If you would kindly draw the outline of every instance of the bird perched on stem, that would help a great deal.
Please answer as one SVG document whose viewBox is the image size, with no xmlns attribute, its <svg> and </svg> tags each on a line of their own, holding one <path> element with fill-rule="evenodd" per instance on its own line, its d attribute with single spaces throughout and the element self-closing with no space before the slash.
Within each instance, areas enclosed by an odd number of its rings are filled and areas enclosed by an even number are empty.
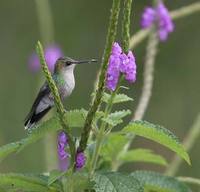
<svg viewBox="0 0 200 192">
<path fill-rule="evenodd" d="M 60 57 L 56 62 L 54 71 L 52 76 L 55 82 L 59 92 L 62 101 L 71 94 L 75 86 L 74 71 L 76 64 L 79 64 L 96 62 L 97 61 L 93 59 L 89 60 L 84 60 L 80 61 L 74 60 L 68 57 Z M 30 111 L 27 116 L 24 123 L 25 129 L 29 129 L 35 125 L 54 105 L 54 99 L 50 89 L 46 81 L 41 88 L 32 106 Z"/>
</svg>

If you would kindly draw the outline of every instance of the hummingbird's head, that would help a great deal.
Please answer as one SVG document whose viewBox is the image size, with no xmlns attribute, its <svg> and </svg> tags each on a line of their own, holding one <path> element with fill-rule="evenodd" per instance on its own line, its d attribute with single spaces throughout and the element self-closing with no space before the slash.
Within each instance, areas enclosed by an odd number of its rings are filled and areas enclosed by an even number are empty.
<svg viewBox="0 0 200 192">
<path fill-rule="evenodd" d="M 88 60 L 80 60 L 80 61 L 72 59 L 73 58 L 67 57 L 60 57 L 56 62 L 55 68 L 55 72 L 58 72 L 64 70 L 73 70 L 76 65 L 76 64 L 80 64 L 87 63 L 97 62 L 98 61 L 94 59 Z"/>
</svg>

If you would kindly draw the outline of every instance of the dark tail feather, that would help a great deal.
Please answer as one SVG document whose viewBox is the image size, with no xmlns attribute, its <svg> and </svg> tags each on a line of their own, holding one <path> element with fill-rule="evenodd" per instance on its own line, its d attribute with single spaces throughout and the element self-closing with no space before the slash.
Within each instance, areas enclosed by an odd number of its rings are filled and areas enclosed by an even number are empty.
<svg viewBox="0 0 200 192">
<path fill-rule="evenodd" d="M 25 120 L 24 127 L 25 125 L 25 129 L 29 129 L 37 123 L 42 117 L 46 115 L 46 114 L 51 108 L 51 106 L 50 106 L 43 111 L 37 114 L 35 114 L 35 112 L 29 114 Z"/>
</svg>

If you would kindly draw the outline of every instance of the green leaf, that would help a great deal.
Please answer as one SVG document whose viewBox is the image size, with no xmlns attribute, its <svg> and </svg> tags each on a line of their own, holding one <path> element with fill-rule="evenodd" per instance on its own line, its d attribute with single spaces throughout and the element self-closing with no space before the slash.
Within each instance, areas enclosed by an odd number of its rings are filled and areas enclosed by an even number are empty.
<svg viewBox="0 0 200 192">
<path fill-rule="evenodd" d="M 94 183 L 95 181 L 94 190 L 97 192 L 143 192 L 143 188 L 140 184 L 138 180 L 128 175 L 120 173 L 114 172 L 107 172 L 103 173 L 96 173 L 94 177 Z"/>
<path fill-rule="evenodd" d="M 102 156 L 104 160 L 108 161 L 112 161 L 116 159 L 118 155 L 127 143 L 128 141 L 129 143 L 129 137 L 124 135 L 114 134 L 115 133 L 111 133 L 104 138 L 100 152 L 100 156 Z M 118 147 L 115 147 L 116 146 Z"/>
<path fill-rule="evenodd" d="M 17 151 L 19 148 L 21 144 L 21 142 L 14 142 L 16 143 L 11 143 L 3 146 L 1 147 L 0 148 L 0 162 L 7 156 L 12 153 Z"/>
<path fill-rule="evenodd" d="M 161 174 L 155 172 L 145 171 L 137 171 L 135 172 L 134 172 L 130 175 L 132 176 L 140 181 L 140 183 L 142 183 L 145 189 L 145 191 L 149 192 L 153 191 L 158 192 L 191 192 L 191 190 L 183 183 L 177 180 L 176 178 L 165 176 Z"/>
<path fill-rule="evenodd" d="M 47 192 L 59 192 L 61 188 L 61 187 L 57 185 L 53 185 L 50 187 L 47 186 L 46 176 L 35 176 L 19 174 L 9 173 L 11 174 L 0 174 L 0 187 L 7 191 L 12 190 L 22 190 L 25 192 Z"/>
<path fill-rule="evenodd" d="M 108 115 L 107 117 L 101 119 L 110 125 L 113 126 L 115 126 L 123 122 L 122 118 L 132 113 L 131 112 L 130 110 L 124 110 L 120 111 L 117 111 Z"/>
<path fill-rule="evenodd" d="M 154 141 L 161 144 L 175 152 L 181 157 L 189 164 L 191 164 L 190 159 L 182 144 L 180 143 L 178 139 L 173 133 L 161 126 L 152 124 L 148 122 L 144 121 L 135 121 L 133 122 L 132 122 L 124 128 L 121 132 L 122 133 L 133 133 L 133 134 L 141 136 Z"/>
<path fill-rule="evenodd" d="M 27 138 L 23 139 L 23 140 L 21 145 L 17 151 L 18 152 L 19 152 L 23 149 L 30 144 L 34 143 L 35 142 L 43 137 L 48 133 L 53 131 L 57 131 L 57 130 L 61 129 L 60 123 L 58 117 L 56 117 L 58 116 L 54 117 L 42 123 L 35 128 L 33 128 Z"/>
<path fill-rule="evenodd" d="M 15 152 L 19 152 L 23 149 L 30 144 L 34 143 L 35 142 L 43 137 L 48 133 L 52 131 L 56 131 L 60 129 L 61 127 L 59 122 L 58 117 L 54 117 L 42 123 L 36 127 L 32 129 L 31 130 L 27 138 L 25 138 L 17 142 L 8 144 L 1 147 L 0 148 L 0 158 L 4 158 L 8 155 Z"/>
<path fill-rule="evenodd" d="M 141 162 L 152 163 L 166 166 L 167 164 L 166 159 L 161 156 L 153 153 L 151 150 L 147 149 L 133 149 L 135 150 L 130 150 L 120 155 L 119 160 L 126 162 Z"/>
<path fill-rule="evenodd" d="M 76 172 L 71 175 L 72 174 L 68 174 L 67 177 L 63 178 L 63 181 L 64 191 L 68 191 L 72 186 L 74 192 L 78 192 L 89 191 L 91 190 L 88 190 L 92 188 L 92 182 L 89 181 L 89 177 L 87 173 L 83 171 L 78 171 L 80 172 Z"/>
<path fill-rule="evenodd" d="M 131 101 L 133 101 L 133 99 L 124 94 L 116 94 L 116 95 L 113 101 L 114 104 L 119 103 Z M 108 103 L 110 99 L 111 95 L 107 93 L 104 93 L 103 97 L 102 101 L 103 99 L 103 102 Z"/>
<path fill-rule="evenodd" d="M 1 147 L 0 148 L 0 160 L 4 159 L 4 158 L 10 154 L 15 152 L 19 152 L 25 148 L 27 146 L 37 141 L 43 137 L 50 132 L 57 131 L 61 129 L 59 118 L 56 116 L 55 116 L 46 121 L 41 123 L 34 127 L 29 131 L 29 133 L 28 137 L 21 140 L 17 142 L 8 144 Z M 66 111 L 65 117 L 67 121 L 69 126 L 73 128 L 74 127 L 82 127 L 84 123 L 87 111 L 83 109 L 79 110 Z"/>
<path fill-rule="evenodd" d="M 48 185 L 50 185 L 56 181 L 57 180 L 61 178 L 61 177 L 66 173 L 58 170 L 53 170 L 52 172 L 51 170 L 48 180 Z"/>
<path fill-rule="evenodd" d="M 39 139 L 43 137 L 48 133 L 52 131 L 56 131 L 60 129 L 61 129 L 60 121 L 59 120 L 57 116 L 50 119 L 39 125 L 39 126 L 32 130 L 28 138 L 24 139 L 24 141 L 19 149 L 19 151 L 21 150 L 28 145 L 35 142 Z M 82 127 L 84 123 L 85 118 L 87 111 L 86 112 L 83 108 L 82 110 L 77 110 L 67 111 L 65 115 L 65 117 L 69 126 L 72 127 Z"/>
<path fill-rule="evenodd" d="M 69 126 L 69 127 L 73 128 L 74 127 L 83 127 L 86 117 L 87 113 L 87 111 L 83 109 L 79 110 L 75 110 L 67 111 L 65 117 L 66 115 L 67 122 Z"/>
</svg>

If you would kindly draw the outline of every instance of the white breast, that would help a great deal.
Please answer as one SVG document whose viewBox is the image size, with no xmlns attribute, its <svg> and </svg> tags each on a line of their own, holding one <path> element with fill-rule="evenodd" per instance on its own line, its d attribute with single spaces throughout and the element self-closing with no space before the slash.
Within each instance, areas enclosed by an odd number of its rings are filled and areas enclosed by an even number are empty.
<svg viewBox="0 0 200 192">
<path fill-rule="evenodd" d="M 69 96 L 72 92 L 75 86 L 75 82 L 73 70 L 74 70 L 74 67 L 70 67 L 72 68 L 69 68 L 63 71 L 63 75 L 65 83 L 64 84 L 64 88 L 63 92 L 64 96 L 65 97 Z"/>
</svg>

